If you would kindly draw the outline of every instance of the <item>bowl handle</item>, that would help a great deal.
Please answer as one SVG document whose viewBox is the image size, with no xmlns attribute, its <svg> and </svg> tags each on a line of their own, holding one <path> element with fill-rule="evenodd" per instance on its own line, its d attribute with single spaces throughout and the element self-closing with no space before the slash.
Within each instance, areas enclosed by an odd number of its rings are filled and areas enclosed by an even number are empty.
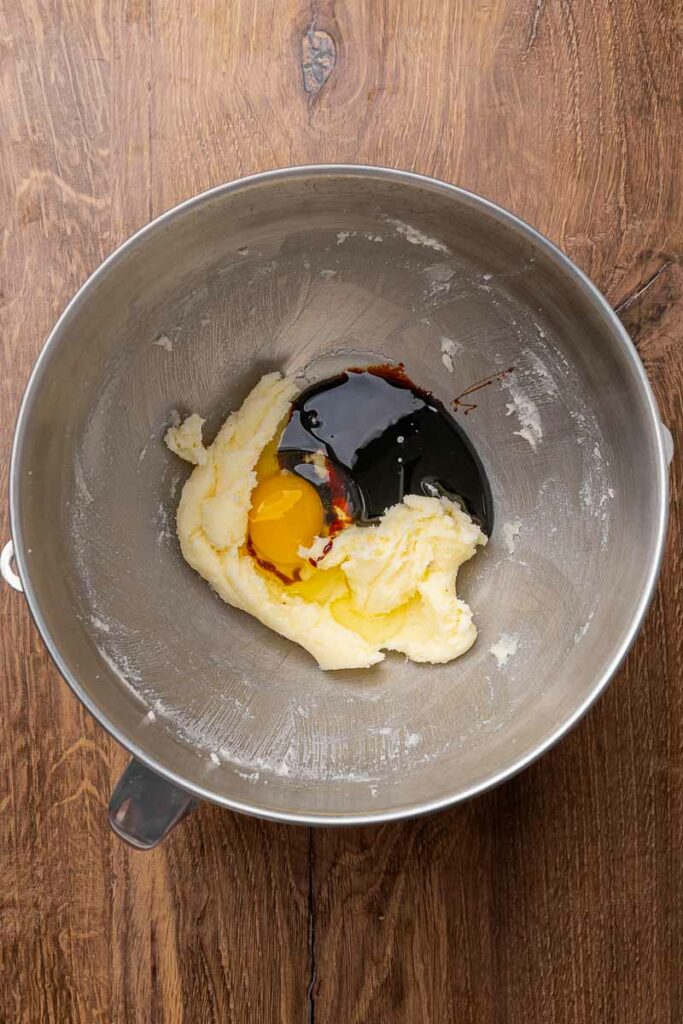
<svg viewBox="0 0 683 1024">
<path fill-rule="evenodd" d="M 3 547 L 0 553 L 0 574 L 7 584 L 19 592 L 23 592 L 23 587 L 19 576 L 13 567 L 14 553 L 13 540 L 9 540 Z"/>
<path fill-rule="evenodd" d="M 112 829 L 119 837 L 137 849 L 146 850 L 154 848 L 199 802 L 187 792 L 162 778 L 136 759 L 132 759 L 116 785 L 109 804 L 109 821 Z"/>
<path fill-rule="evenodd" d="M 660 419 L 660 427 L 665 455 L 668 463 L 670 466 L 673 459 L 674 451 L 674 443 L 672 434 L 668 427 Z"/>
</svg>

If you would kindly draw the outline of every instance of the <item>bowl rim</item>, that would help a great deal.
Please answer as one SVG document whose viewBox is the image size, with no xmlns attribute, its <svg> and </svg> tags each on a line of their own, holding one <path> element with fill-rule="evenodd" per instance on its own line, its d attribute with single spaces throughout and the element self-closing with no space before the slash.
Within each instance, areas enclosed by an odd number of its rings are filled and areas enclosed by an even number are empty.
<svg viewBox="0 0 683 1024">
<path fill-rule="evenodd" d="M 498 204 L 471 191 L 433 177 L 406 170 L 366 164 L 322 163 L 282 167 L 237 178 L 199 193 L 165 211 L 131 235 L 99 264 L 75 293 L 55 323 L 33 367 L 19 408 L 12 447 L 9 478 L 10 525 L 16 562 L 30 612 L 54 665 L 83 705 L 119 744 L 155 773 L 194 796 L 235 811 L 268 820 L 307 825 L 359 825 L 401 820 L 444 809 L 485 792 L 524 770 L 564 737 L 582 718 L 606 688 L 622 664 L 637 635 L 654 593 L 662 561 L 667 529 L 669 505 L 668 464 L 662 422 L 654 393 L 634 344 L 612 307 L 594 284 L 561 249 L 528 223 Z M 36 393 L 49 367 L 50 357 L 62 339 L 66 327 L 100 281 L 142 241 L 209 200 L 257 185 L 272 184 L 286 179 L 307 176 L 367 177 L 422 187 L 482 209 L 542 249 L 577 286 L 586 300 L 604 317 L 616 341 L 622 347 L 641 386 L 653 431 L 657 464 L 657 515 L 654 524 L 655 553 L 639 600 L 612 659 L 594 683 L 588 695 L 563 722 L 510 765 L 479 782 L 444 796 L 384 811 L 380 809 L 359 813 L 283 810 L 274 809 L 255 801 L 245 801 L 218 794 L 201 784 L 190 781 L 126 736 L 96 703 L 60 653 L 58 640 L 48 630 L 32 580 L 22 531 L 19 486 L 22 455 Z"/>
</svg>

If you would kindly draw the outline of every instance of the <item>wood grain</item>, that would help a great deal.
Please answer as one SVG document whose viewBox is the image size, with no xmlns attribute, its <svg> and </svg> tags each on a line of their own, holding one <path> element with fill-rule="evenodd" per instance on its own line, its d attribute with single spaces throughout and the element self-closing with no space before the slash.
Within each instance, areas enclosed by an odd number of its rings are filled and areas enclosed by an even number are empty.
<svg viewBox="0 0 683 1024">
<path fill-rule="evenodd" d="M 672 1024 L 683 1019 L 683 651 L 681 480 L 683 439 L 681 11 L 676 1 L 471 0 L 278 0 L 0 0 L 0 407 L 3 411 L 0 483 L 5 486 L 13 420 L 31 365 L 59 311 L 91 270 L 132 231 L 188 195 L 241 174 L 285 164 L 324 161 L 368 162 L 410 168 L 454 181 L 508 206 L 558 242 L 607 293 L 636 342 L 678 446 L 672 474 L 671 528 L 662 579 L 641 637 L 606 696 L 567 740 L 519 778 L 472 804 L 424 820 L 379 828 L 312 832 L 259 823 L 205 806 L 153 854 L 135 854 L 113 839 L 105 826 L 105 802 L 126 757 L 82 709 L 51 667 L 20 595 L 0 589 L 2 628 L 0 712 L 0 1022 L 35 1024 L 114 1022 L 411 1022 Z M 0 540 L 9 534 L 4 501 L 0 506 Z"/>
</svg>

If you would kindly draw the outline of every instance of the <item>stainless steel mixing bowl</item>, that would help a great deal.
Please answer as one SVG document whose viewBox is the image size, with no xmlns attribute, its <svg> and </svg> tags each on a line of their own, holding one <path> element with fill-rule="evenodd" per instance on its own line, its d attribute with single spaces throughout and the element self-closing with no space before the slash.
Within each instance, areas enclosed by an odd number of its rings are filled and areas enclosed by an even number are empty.
<svg viewBox="0 0 683 1024">
<path fill-rule="evenodd" d="M 528 764 L 571 727 L 604 688 L 635 637 L 656 578 L 667 523 L 666 438 L 638 355 L 610 307 L 577 268 L 537 232 L 493 204 L 440 182 L 402 172 L 363 167 L 321 166 L 261 174 L 199 195 L 156 220 L 115 252 L 87 282 L 60 318 L 33 372 L 19 417 L 11 471 L 12 532 L 18 569 L 34 618 L 60 670 L 83 703 L 137 759 L 114 800 L 114 825 L 142 846 L 154 842 L 195 796 L 265 817 L 304 822 L 373 822 L 440 808 L 490 787 Z M 323 674 L 305 652 L 219 600 L 182 559 L 174 530 L 174 512 L 188 469 L 163 446 L 163 434 L 174 415 L 196 410 L 208 419 L 208 437 L 265 372 L 277 368 L 313 381 L 347 364 L 404 361 L 409 375 L 448 404 L 473 383 L 513 366 L 514 372 L 468 396 L 477 409 L 457 414 L 489 471 L 497 517 L 491 542 L 463 569 L 458 586 L 472 607 L 481 634 L 471 652 L 447 666 L 420 666 L 393 655 L 373 670 Z M 182 788 L 179 793 L 146 769 Z"/>
</svg>

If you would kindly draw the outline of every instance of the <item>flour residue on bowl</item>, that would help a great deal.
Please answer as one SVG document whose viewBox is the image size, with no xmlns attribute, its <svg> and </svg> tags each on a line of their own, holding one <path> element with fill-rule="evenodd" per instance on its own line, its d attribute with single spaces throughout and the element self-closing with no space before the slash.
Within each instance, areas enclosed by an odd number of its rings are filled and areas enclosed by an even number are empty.
<svg viewBox="0 0 683 1024">
<path fill-rule="evenodd" d="M 420 272 L 420 276 L 424 278 L 426 282 L 421 292 L 422 303 L 429 308 L 437 309 L 442 303 L 448 300 L 458 280 L 456 269 L 447 263 L 443 262 L 426 267 Z"/>
<path fill-rule="evenodd" d="M 517 518 L 507 522 L 502 525 L 503 538 L 509 555 L 513 555 L 515 551 L 516 539 L 520 532 L 522 527 L 522 523 L 521 519 Z"/>
<path fill-rule="evenodd" d="M 440 340 L 441 356 L 441 361 L 448 372 L 452 374 L 454 371 L 454 359 L 457 353 L 463 349 L 462 344 L 448 337 L 442 336 Z"/>
<path fill-rule="evenodd" d="M 393 226 L 398 234 L 402 235 L 411 244 L 432 249 L 439 252 L 450 253 L 449 249 L 444 243 L 433 237 L 429 236 L 419 229 L 397 218 L 387 217 L 387 222 Z"/>
<path fill-rule="evenodd" d="M 579 644 L 586 635 L 592 623 L 595 613 L 595 608 L 589 614 L 585 622 L 577 631 L 574 637 L 574 645 Z"/>
<path fill-rule="evenodd" d="M 496 660 L 497 665 L 499 669 L 504 667 L 510 658 L 516 654 L 519 648 L 520 643 L 519 636 L 506 633 L 502 633 L 498 641 L 489 648 L 489 652 Z"/>
<path fill-rule="evenodd" d="M 80 456 L 77 456 L 74 463 L 74 472 L 76 488 L 76 493 L 77 503 L 79 500 L 86 505 L 91 505 L 94 500 L 86 482 L 83 465 Z"/>
<path fill-rule="evenodd" d="M 506 404 L 506 416 L 515 415 L 519 425 L 519 429 L 514 431 L 516 435 L 526 440 L 534 450 L 543 438 L 543 431 L 539 411 L 535 402 L 524 392 L 519 384 L 511 375 L 503 379 L 503 385 L 509 392 L 512 401 Z"/>
</svg>

